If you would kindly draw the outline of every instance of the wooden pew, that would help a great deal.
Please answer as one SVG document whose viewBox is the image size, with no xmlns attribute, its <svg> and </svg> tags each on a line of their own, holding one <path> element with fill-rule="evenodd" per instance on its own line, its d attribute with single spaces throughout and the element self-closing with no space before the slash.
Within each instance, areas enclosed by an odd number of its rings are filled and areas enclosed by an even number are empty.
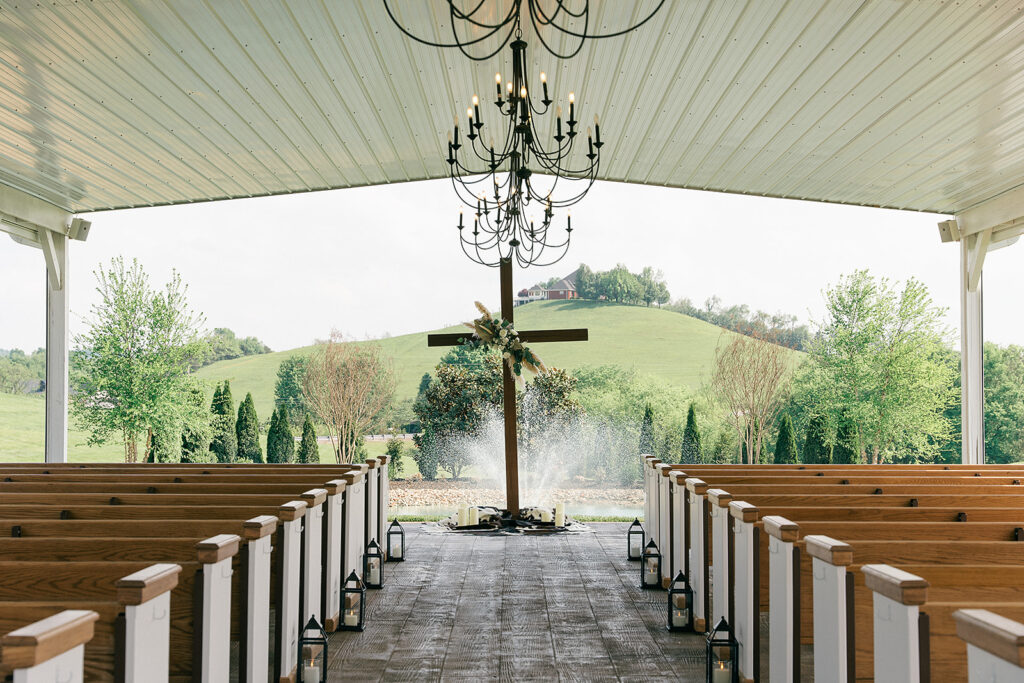
<svg viewBox="0 0 1024 683">
<path fill-rule="evenodd" d="M 969 683 L 1009 683 L 1024 680 L 1024 624 L 1019 613 L 1008 619 L 1010 609 L 1001 605 L 992 605 L 990 609 L 957 609 L 951 614 L 956 624 L 956 635 L 966 644 L 969 670 Z"/>
<path fill-rule="evenodd" d="M 95 623 L 100 617 L 98 611 L 77 609 L 63 611 L 29 623 L 21 624 L 8 632 L 4 627 L 5 634 L 0 641 L 0 673 L 16 673 L 19 683 L 49 683 L 53 681 L 79 681 L 85 676 L 84 657 L 85 645 L 94 639 Z M 11 620 L 9 616 L 0 616 L 0 625 L 6 626 Z"/>
</svg>

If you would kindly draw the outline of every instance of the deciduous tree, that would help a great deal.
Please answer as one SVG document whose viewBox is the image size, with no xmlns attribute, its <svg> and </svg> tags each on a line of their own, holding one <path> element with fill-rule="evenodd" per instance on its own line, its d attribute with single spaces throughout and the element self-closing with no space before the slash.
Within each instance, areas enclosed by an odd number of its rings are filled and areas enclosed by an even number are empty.
<svg viewBox="0 0 1024 683">
<path fill-rule="evenodd" d="M 730 419 L 752 463 L 759 463 L 765 440 L 765 427 L 774 424 L 788 389 L 790 354 L 789 350 L 766 339 L 742 335 L 733 335 L 716 350 L 715 366 L 712 381 L 712 387 L 727 407 Z"/>
<path fill-rule="evenodd" d="M 128 265 L 122 258 L 114 258 L 108 266 L 95 271 L 100 302 L 91 307 L 86 333 L 74 337 L 76 361 L 71 368 L 72 412 L 77 421 L 88 431 L 90 444 L 105 444 L 116 434 L 122 443 L 126 462 L 138 460 L 138 440 L 143 437 L 151 445 L 153 430 L 159 427 L 176 434 L 180 432 L 191 384 L 189 372 L 192 359 L 202 355 L 204 346 L 199 334 L 204 321 L 201 314 L 193 311 L 187 302 L 187 288 L 176 271 L 162 290 L 153 289 L 141 264 L 134 260 Z"/>
<path fill-rule="evenodd" d="M 336 330 L 327 341 L 319 343 L 308 361 L 303 381 L 303 394 L 306 405 L 328 429 L 337 463 L 351 463 L 364 438 L 374 425 L 384 424 L 393 399 L 396 381 L 392 363 L 378 344 L 346 342 Z"/>
</svg>

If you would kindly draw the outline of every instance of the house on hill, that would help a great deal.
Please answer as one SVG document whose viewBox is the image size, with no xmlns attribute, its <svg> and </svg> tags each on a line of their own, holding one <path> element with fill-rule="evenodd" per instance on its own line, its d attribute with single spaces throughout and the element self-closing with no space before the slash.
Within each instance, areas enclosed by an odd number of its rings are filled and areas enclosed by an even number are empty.
<svg viewBox="0 0 1024 683">
<path fill-rule="evenodd" d="M 548 300 L 565 300 L 579 298 L 576 285 L 578 270 L 564 277 L 549 287 L 539 283 L 527 289 L 521 290 L 517 295 L 514 305 L 518 306 L 535 301 Z"/>
</svg>

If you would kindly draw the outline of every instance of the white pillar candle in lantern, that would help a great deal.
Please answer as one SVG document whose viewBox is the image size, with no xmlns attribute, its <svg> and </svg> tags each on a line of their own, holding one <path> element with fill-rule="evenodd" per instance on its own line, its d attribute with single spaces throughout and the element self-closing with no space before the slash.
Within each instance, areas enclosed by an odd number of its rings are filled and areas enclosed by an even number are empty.
<svg viewBox="0 0 1024 683">
<path fill-rule="evenodd" d="M 358 626 L 358 607 L 354 607 L 345 610 L 344 619 L 344 624 L 347 626 Z"/>
<path fill-rule="evenodd" d="M 398 559 L 402 557 L 402 546 L 400 542 L 396 542 L 391 549 L 390 556 L 394 558 Z"/>
<path fill-rule="evenodd" d="M 468 514 L 467 513 L 467 509 L 465 505 L 460 505 L 458 512 L 458 518 L 457 525 L 461 527 L 467 525 Z"/>
<path fill-rule="evenodd" d="M 368 559 L 368 582 L 372 584 L 380 584 L 381 580 L 380 571 L 380 563 L 379 558 L 373 557 Z"/>
<path fill-rule="evenodd" d="M 468 523 L 471 527 L 472 526 L 479 524 L 479 509 L 475 507 L 471 507 L 468 512 L 469 516 Z"/>
<path fill-rule="evenodd" d="M 564 502 L 560 502 L 555 504 L 555 513 L 554 522 L 556 527 L 565 527 L 565 506 Z"/>
<path fill-rule="evenodd" d="M 727 667 L 725 661 L 720 661 L 712 668 L 712 683 L 732 683 L 733 678 L 732 677 L 731 665 Z"/>
<path fill-rule="evenodd" d="M 545 509 L 541 513 L 541 521 L 549 524 L 552 520 L 552 515 L 550 511 Z"/>
<path fill-rule="evenodd" d="M 303 674 L 302 679 L 303 683 L 320 683 L 321 680 L 319 667 L 311 665 L 303 667 Z"/>
</svg>

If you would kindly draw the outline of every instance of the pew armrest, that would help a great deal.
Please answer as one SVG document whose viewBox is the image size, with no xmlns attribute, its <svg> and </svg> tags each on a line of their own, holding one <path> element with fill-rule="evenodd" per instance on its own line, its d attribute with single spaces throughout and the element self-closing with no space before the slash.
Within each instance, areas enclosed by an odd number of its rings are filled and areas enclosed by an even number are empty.
<svg viewBox="0 0 1024 683">
<path fill-rule="evenodd" d="M 307 509 L 306 501 L 298 501 L 292 501 L 284 504 L 279 507 L 279 512 L 278 516 L 280 520 L 285 522 L 294 521 L 304 516 Z"/>
<path fill-rule="evenodd" d="M 853 563 L 853 548 L 847 544 L 827 536 L 821 535 L 809 535 L 804 537 L 806 551 L 811 556 L 834 566 L 847 566 Z"/>
<path fill-rule="evenodd" d="M 753 523 L 758 520 L 759 510 L 756 506 L 745 501 L 733 501 L 729 503 L 729 509 L 731 516 L 740 521 L 746 523 Z"/>
<path fill-rule="evenodd" d="M 775 537 L 784 542 L 796 542 L 799 538 L 799 525 L 781 516 L 775 515 L 770 515 L 762 518 L 765 531 L 771 536 Z"/>
<path fill-rule="evenodd" d="M 182 569 L 179 564 L 160 563 L 151 566 L 122 578 L 116 582 L 117 596 L 120 603 L 124 605 L 137 606 L 149 601 L 176 587 L 179 580 L 179 575 Z"/>
<path fill-rule="evenodd" d="M 326 500 L 328 493 L 326 489 L 322 488 L 316 488 L 307 491 L 301 494 L 300 498 L 306 502 L 308 507 L 312 508 L 323 504 Z"/>
<path fill-rule="evenodd" d="M 352 472 L 348 472 L 341 476 L 341 478 L 346 484 L 350 486 L 362 480 L 364 474 L 360 471 L 354 471 Z"/>
<path fill-rule="evenodd" d="M 12 669 L 20 669 L 32 667 L 47 661 L 91 640 L 94 634 L 94 622 L 100 617 L 97 612 L 86 610 L 67 610 L 23 627 L 9 633 L 0 640 L 0 656 L 4 665 Z"/>
<path fill-rule="evenodd" d="M 1007 661 L 1019 667 L 1024 667 L 1024 624 L 1005 618 L 987 610 L 979 609 L 961 609 L 953 613 L 958 636 L 967 643 Z"/>
<path fill-rule="evenodd" d="M 250 519 L 243 522 L 243 538 L 247 540 L 257 540 L 271 534 L 276 530 L 278 521 L 276 517 L 268 515 L 262 515 Z"/>
<path fill-rule="evenodd" d="M 698 478 L 691 478 L 693 477 L 685 479 L 686 488 L 692 493 L 699 495 L 704 495 L 708 489 L 708 485 L 702 480 Z"/>
<path fill-rule="evenodd" d="M 346 480 L 342 479 L 334 479 L 325 483 L 324 487 L 327 491 L 328 495 L 333 496 L 344 492 L 346 485 Z"/>
<path fill-rule="evenodd" d="M 865 584 L 869 589 L 903 605 L 922 605 L 926 602 L 929 583 L 924 579 L 913 574 L 885 564 L 872 564 L 862 566 L 861 570 L 865 576 Z"/>
<path fill-rule="evenodd" d="M 196 543 L 198 561 L 203 564 L 213 564 L 221 561 L 238 553 L 241 538 L 237 535 L 231 534 L 221 534 Z"/>
<path fill-rule="evenodd" d="M 724 508 L 728 508 L 729 504 L 733 500 L 733 496 L 724 490 L 715 488 L 716 489 L 708 489 L 706 493 L 709 501 L 715 507 Z"/>
</svg>

